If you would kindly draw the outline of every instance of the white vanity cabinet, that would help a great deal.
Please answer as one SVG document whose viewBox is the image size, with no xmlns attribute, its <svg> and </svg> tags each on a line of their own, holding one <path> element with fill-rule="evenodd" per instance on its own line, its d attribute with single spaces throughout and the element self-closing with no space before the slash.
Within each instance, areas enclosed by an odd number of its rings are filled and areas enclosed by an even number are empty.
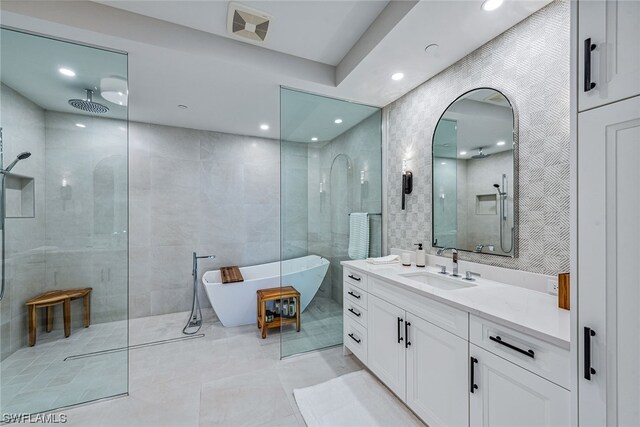
<svg viewBox="0 0 640 427">
<path fill-rule="evenodd" d="M 404 401 L 406 397 L 406 369 L 404 336 L 405 320 L 405 311 L 398 307 L 377 297 L 369 295 L 369 319 L 368 328 L 371 332 L 368 347 L 369 356 L 367 367 L 400 398 Z"/>
<path fill-rule="evenodd" d="M 368 334 L 367 330 L 368 326 L 367 294 L 367 276 L 347 268 L 343 268 L 343 311 L 344 315 L 343 324 L 343 340 L 345 347 L 349 349 L 353 354 L 365 364 L 368 364 Z"/>
<path fill-rule="evenodd" d="M 399 284 L 345 268 L 344 279 L 344 315 L 345 327 L 344 346 L 350 350 L 391 390 L 418 416 L 429 426 L 566 426 L 570 425 L 569 350 L 489 321 L 431 298 Z M 362 314 L 357 316 L 349 308 Z"/>
<path fill-rule="evenodd" d="M 579 51 L 578 60 L 579 76 L 578 99 L 579 112 L 621 100 L 640 93 L 640 2 L 625 0 L 579 0 L 578 5 L 578 47 Z"/>
<path fill-rule="evenodd" d="M 523 427 L 528 426 L 545 427 L 570 426 L 570 395 L 569 391 L 519 366 L 471 343 L 470 348 L 470 367 L 472 383 L 470 387 L 470 425 L 486 427 L 497 426 Z"/>
<path fill-rule="evenodd" d="M 375 374 L 424 421 L 430 426 L 453 426 L 468 425 L 468 399 L 467 390 L 468 378 L 467 365 L 468 345 L 467 341 L 409 312 L 374 295 L 369 295 L 369 323 L 368 368 Z"/>
<path fill-rule="evenodd" d="M 408 312 L 405 317 L 408 324 L 406 339 L 409 343 L 406 353 L 406 404 L 423 420 L 430 426 L 465 426 L 469 424 L 468 402 L 469 396 L 468 389 L 469 379 L 467 367 L 468 357 L 468 342 Z"/>
<path fill-rule="evenodd" d="M 474 316 L 470 316 L 470 357 L 469 361 L 470 379 L 470 425 L 486 427 L 497 426 L 550 426 L 570 426 L 570 407 L 569 374 L 570 364 L 569 349 L 561 348 L 538 339 Z"/>
</svg>

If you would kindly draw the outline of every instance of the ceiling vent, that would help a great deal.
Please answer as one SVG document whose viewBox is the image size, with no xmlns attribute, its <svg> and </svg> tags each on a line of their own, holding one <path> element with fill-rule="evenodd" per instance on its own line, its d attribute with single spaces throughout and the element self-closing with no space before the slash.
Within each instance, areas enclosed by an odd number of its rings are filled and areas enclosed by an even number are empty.
<svg viewBox="0 0 640 427">
<path fill-rule="evenodd" d="M 264 43 L 268 37 L 270 23 L 272 18 L 265 13 L 235 2 L 230 2 L 228 10 L 227 25 L 228 32 L 236 38 L 253 43 L 258 44 Z"/>
</svg>

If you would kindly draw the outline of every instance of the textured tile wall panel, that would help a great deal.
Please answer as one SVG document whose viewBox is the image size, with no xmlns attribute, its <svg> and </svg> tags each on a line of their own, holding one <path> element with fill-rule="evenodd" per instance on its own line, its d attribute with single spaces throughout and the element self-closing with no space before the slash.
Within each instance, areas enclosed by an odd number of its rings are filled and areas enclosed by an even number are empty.
<svg viewBox="0 0 640 427">
<path fill-rule="evenodd" d="M 462 252 L 462 259 L 498 266 L 546 274 L 569 270 L 569 8 L 569 1 L 557 0 L 513 27 L 387 107 L 389 114 L 387 197 L 388 217 L 388 248 L 411 249 L 416 241 L 431 242 L 431 144 L 433 131 L 440 116 L 450 103 L 462 93 L 477 87 L 492 87 L 504 93 L 514 105 L 519 129 L 517 167 L 519 171 L 519 205 L 517 221 L 519 238 L 517 259 Z M 407 199 L 407 209 L 402 212 L 400 187 L 402 159 L 408 159 L 409 168 L 414 174 L 414 191 Z"/>
</svg>

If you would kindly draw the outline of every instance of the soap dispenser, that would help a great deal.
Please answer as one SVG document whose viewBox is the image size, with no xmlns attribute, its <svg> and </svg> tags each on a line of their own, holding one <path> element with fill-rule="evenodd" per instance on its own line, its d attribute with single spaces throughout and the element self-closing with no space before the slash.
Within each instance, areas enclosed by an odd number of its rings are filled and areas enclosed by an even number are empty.
<svg viewBox="0 0 640 427">
<path fill-rule="evenodd" d="M 417 243 L 419 244 L 414 244 L 419 247 L 416 251 L 416 266 L 419 267 L 425 267 L 426 265 L 426 256 L 425 252 L 422 246 L 424 245 L 421 243 Z"/>
</svg>

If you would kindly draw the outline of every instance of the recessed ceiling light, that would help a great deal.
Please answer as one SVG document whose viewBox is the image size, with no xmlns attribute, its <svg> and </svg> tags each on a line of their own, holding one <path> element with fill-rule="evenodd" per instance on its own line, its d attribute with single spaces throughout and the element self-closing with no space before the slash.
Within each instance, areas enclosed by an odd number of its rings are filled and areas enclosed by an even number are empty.
<svg viewBox="0 0 640 427">
<path fill-rule="evenodd" d="M 404 74 L 400 72 L 399 72 L 397 73 L 396 73 L 391 76 L 392 80 L 396 81 L 400 80 L 404 78 Z"/>
<path fill-rule="evenodd" d="M 505 145 L 505 141 L 498 141 L 496 145 L 500 146 Z"/>
<path fill-rule="evenodd" d="M 316 142 L 314 141 L 318 141 L 318 138 L 317 137 L 313 137 L 312 136 L 311 141 Z"/>
<path fill-rule="evenodd" d="M 438 49 L 439 45 L 437 44 L 430 44 L 425 47 L 425 52 L 430 54 L 436 52 Z"/>
<path fill-rule="evenodd" d="M 492 11 L 497 9 L 498 8 L 502 5 L 504 0 L 485 0 L 481 6 L 483 10 L 488 11 Z"/>
<path fill-rule="evenodd" d="M 181 104 L 180 105 L 179 103 L 178 108 L 183 109 L 188 109 L 188 106 Z"/>
<path fill-rule="evenodd" d="M 81 123 L 76 123 L 75 125 L 80 128 L 86 128 L 86 125 L 85 125 Z"/>
<path fill-rule="evenodd" d="M 468 153 L 466 151 L 462 151 L 458 154 L 462 155 L 466 155 Z"/>
<path fill-rule="evenodd" d="M 334 120 L 334 123 L 339 124 L 340 124 L 344 121 L 342 119 L 338 118 Z"/>
<path fill-rule="evenodd" d="M 441 165 L 446 165 L 446 162 L 441 162 Z"/>
<path fill-rule="evenodd" d="M 268 130 L 269 129 L 269 125 L 267 124 L 261 124 L 260 127 L 260 129 L 264 130 Z"/>
<path fill-rule="evenodd" d="M 59 68 L 59 72 L 64 75 L 70 77 L 75 77 L 76 75 L 76 73 L 72 70 L 67 68 L 61 67 L 63 68 Z"/>
</svg>

